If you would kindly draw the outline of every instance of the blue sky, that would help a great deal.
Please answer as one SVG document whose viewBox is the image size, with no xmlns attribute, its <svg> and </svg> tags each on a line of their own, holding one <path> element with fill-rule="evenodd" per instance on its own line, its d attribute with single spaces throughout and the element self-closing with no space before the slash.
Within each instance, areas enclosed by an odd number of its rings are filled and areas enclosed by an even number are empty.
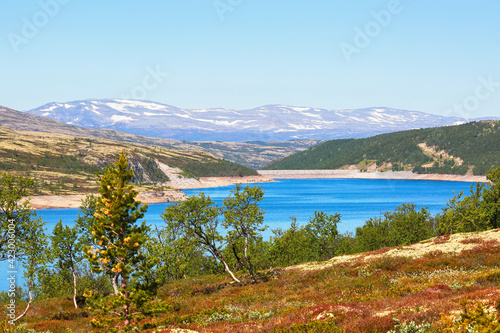
<svg viewBox="0 0 500 333">
<path fill-rule="evenodd" d="M 383 106 L 465 117 L 500 116 L 500 0 L 461 1 L 401 0 L 372 1 L 324 0 L 295 1 L 273 0 L 38 0 L 3 0 L 0 15 L 0 105 L 24 111 L 52 101 L 61 102 L 92 98 L 140 98 L 187 108 L 202 107 L 251 108 L 267 104 L 282 104 L 339 109 Z"/>
</svg>

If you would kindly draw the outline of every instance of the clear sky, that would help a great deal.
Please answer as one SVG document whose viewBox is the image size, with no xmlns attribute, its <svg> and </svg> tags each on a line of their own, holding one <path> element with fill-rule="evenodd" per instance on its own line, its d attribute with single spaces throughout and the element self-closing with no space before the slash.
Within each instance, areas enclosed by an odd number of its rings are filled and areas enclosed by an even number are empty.
<svg viewBox="0 0 500 333">
<path fill-rule="evenodd" d="M 500 116 L 500 0 L 275 0 L 4 0 L 0 7 L 0 105 L 20 110 L 28 110 L 49 102 L 61 102 L 93 98 L 140 98 L 186 108 L 217 107 L 244 109 L 269 104 L 281 104 L 338 109 L 383 106 L 465 117 Z"/>
</svg>

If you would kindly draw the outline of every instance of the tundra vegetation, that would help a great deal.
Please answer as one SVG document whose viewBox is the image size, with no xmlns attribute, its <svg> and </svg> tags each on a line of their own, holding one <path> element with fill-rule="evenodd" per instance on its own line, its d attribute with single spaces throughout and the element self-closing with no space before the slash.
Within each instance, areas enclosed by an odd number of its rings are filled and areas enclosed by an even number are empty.
<svg viewBox="0 0 500 333">
<path fill-rule="evenodd" d="M 0 314 L 0 330 L 4 332 L 168 332 L 175 328 L 184 328 L 202 332 L 494 332 L 500 331 L 500 242 L 497 236 L 500 214 L 500 167 L 488 172 L 489 183 L 472 187 L 470 196 L 458 193 L 436 217 L 410 203 L 404 204 L 378 218 L 371 219 L 353 233 L 339 234 L 337 227 L 341 220 L 341 215 L 316 212 L 304 226 L 292 219 L 289 229 L 272 230 L 273 236 L 267 241 L 262 236 L 264 212 L 257 206 L 264 195 L 260 187 L 237 186 L 219 208 L 207 195 L 200 194 L 170 206 L 161 214 L 166 224 L 150 229 L 142 219 L 147 207 L 136 200 L 137 192 L 131 182 L 133 175 L 125 154 L 121 153 L 99 178 L 99 196 L 88 196 L 82 204 L 80 216 L 72 229 L 58 224 L 50 237 L 43 234 L 43 224 L 26 202 L 21 203 L 26 192 L 13 192 L 14 184 L 32 184 L 28 178 L 4 175 L 0 182 L 2 235 L 8 235 L 8 220 L 14 217 L 26 233 L 18 235 L 20 260 L 23 264 L 28 288 L 16 290 L 16 305 L 23 316 L 12 325 L 7 312 Z M 442 246 L 441 250 L 432 251 L 413 257 L 387 253 L 409 251 L 410 244 L 419 243 L 421 247 Z M 462 246 L 462 251 L 444 251 L 452 233 L 468 233 L 452 246 Z M 9 292 L 0 293 L 4 309 L 11 301 Z"/>
</svg>

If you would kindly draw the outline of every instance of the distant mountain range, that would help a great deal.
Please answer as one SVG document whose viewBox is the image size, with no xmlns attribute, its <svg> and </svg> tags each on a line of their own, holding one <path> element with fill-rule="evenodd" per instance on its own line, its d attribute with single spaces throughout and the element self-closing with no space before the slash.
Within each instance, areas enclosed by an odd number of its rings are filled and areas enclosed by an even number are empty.
<svg viewBox="0 0 500 333">
<path fill-rule="evenodd" d="M 320 143 L 326 140 L 302 140 L 267 142 L 257 142 L 247 143 L 237 142 L 207 141 L 199 142 L 193 141 L 189 142 L 163 138 L 156 138 L 126 133 L 110 129 L 96 129 L 80 127 L 45 117 L 27 113 L 0 106 L 0 126 L 4 126 L 17 131 L 25 131 L 42 132 L 71 135 L 79 137 L 120 141 L 152 146 L 171 148 L 182 150 L 203 151 L 236 163 L 253 168 L 259 168 L 279 159 Z"/>
<path fill-rule="evenodd" d="M 379 107 L 345 110 L 328 110 L 319 108 L 278 105 L 268 105 L 246 110 L 239 110 L 218 108 L 204 109 L 186 109 L 149 101 L 110 99 L 91 99 L 64 103 L 50 103 L 26 112 L 54 119 L 68 124 L 95 129 L 112 129 L 128 133 L 153 137 L 192 141 L 234 141 L 238 142 L 255 141 L 271 141 L 301 139 L 327 139 L 368 137 L 377 134 L 412 129 L 454 125 L 467 122 L 465 118 L 439 116 L 421 112 Z"/>
</svg>

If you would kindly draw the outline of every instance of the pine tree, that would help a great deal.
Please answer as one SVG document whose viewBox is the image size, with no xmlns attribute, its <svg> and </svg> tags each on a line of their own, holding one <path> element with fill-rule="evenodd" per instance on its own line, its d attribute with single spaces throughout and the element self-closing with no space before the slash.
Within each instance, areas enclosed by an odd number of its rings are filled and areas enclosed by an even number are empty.
<svg viewBox="0 0 500 333">
<path fill-rule="evenodd" d="M 140 226 L 135 223 L 143 217 L 147 209 L 147 204 L 142 206 L 140 201 L 135 200 L 138 194 L 131 182 L 133 178 L 133 171 L 129 166 L 126 154 L 122 151 L 112 166 L 108 167 L 100 179 L 99 197 L 97 199 L 94 223 L 88 227 L 93 237 L 93 245 L 85 248 L 85 256 L 90 262 L 94 272 L 102 272 L 116 277 L 119 291 L 118 295 L 110 299 L 103 298 L 91 292 L 85 295 L 97 309 L 98 317 L 91 322 L 95 327 L 104 328 L 112 322 L 104 316 L 110 313 L 118 314 L 123 321 L 124 328 L 129 330 L 133 317 L 131 309 L 134 305 L 139 313 L 146 300 L 146 292 L 135 284 L 133 286 L 134 278 L 147 273 L 147 270 L 154 266 L 155 262 L 145 256 L 141 250 L 147 240 L 148 228 L 143 220 Z"/>
</svg>

